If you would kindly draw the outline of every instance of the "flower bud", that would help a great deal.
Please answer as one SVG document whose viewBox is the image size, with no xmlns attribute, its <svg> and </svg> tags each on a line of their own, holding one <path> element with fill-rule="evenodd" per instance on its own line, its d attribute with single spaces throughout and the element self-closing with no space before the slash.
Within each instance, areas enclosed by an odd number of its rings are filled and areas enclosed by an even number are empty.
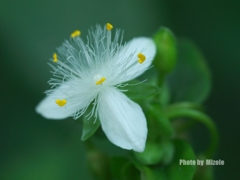
<svg viewBox="0 0 240 180">
<path fill-rule="evenodd" d="M 154 40 L 156 44 L 157 49 L 157 53 L 154 60 L 154 65 L 161 73 L 162 74 L 166 74 L 172 71 L 175 66 L 176 62 L 177 55 L 177 51 L 175 38 L 173 34 L 169 29 L 165 27 L 161 27 L 158 31 L 154 36 Z"/>
</svg>

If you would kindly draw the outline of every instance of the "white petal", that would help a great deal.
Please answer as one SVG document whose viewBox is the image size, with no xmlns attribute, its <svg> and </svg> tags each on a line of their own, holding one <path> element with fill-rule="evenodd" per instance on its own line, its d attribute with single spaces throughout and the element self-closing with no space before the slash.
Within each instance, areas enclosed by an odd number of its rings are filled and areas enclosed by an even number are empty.
<svg viewBox="0 0 240 180">
<path fill-rule="evenodd" d="M 87 107 L 91 101 L 92 101 L 95 96 L 94 92 L 88 91 L 88 87 L 84 86 L 86 87 L 79 87 L 85 85 L 79 81 L 81 80 L 72 80 L 68 82 L 66 82 L 54 90 L 51 94 L 47 96 L 38 104 L 36 108 L 36 112 L 40 114 L 44 117 L 48 119 L 63 119 L 69 117 L 73 115 L 80 110 Z M 64 99 L 68 100 L 66 105 L 62 107 L 58 106 L 55 102 L 56 99 Z"/>
<path fill-rule="evenodd" d="M 99 116 L 101 123 L 102 128 L 109 140 L 114 144 L 124 149 L 132 149 L 135 151 L 141 152 L 144 151 L 147 135 L 147 128 L 146 119 L 140 106 L 134 102 L 130 100 L 127 96 L 120 92 L 116 89 L 112 87 L 108 87 L 102 92 L 99 97 L 99 105 L 98 110 Z"/>
<path fill-rule="evenodd" d="M 119 69 L 123 70 L 121 78 L 121 82 L 125 82 L 135 78 L 139 76 L 147 70 L 150 66 L 156 53 L 156 47 L 154 41 L 150 38 L 144 37 L 140 37 L 134 39 L 127 43 L 125 47 L 117 54 L 116 53 L 117 63 L 121 66 L 122 64 L 124 68 Z M 146 59 L 142 64 L 138 63 L 138 56 L 136 56 L 140 53 L 145 54 L 146 58 Z M 126 69 L 124 73 L 123 69 Z"/>
</svg>

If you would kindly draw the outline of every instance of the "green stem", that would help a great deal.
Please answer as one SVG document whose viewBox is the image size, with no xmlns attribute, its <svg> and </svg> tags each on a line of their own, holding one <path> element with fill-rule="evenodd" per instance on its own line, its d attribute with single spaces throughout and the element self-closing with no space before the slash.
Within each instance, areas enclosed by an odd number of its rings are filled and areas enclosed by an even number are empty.
<svg viewBox="0 0 240 180">
<path fill-rule="evenodd" d="M 195 125 L 196 125 L 197 121 L 196 121 L 192 119 L 190 120 L 183 125 L 185 126 L 180 127 L 177 132 L 180 133 L 185 132 L 189 129 Z"/>
<path fill-rule="evenodd" d="M 211 139 L 209 147 L 205 153 L 205 154 L 207 158 L 211 158 L 213 155 L 218 145 L 218 133 L 215 125 L 209 116 L 199 111 L 194 109 L 182 108 L 173 108 L 166 111 L 166 115 L 170 120 L 173 119 L 186 117 L 184 118 L 190 118 L 198 121 L 202 123 L 209 129 L 211 137 Z"/>
<path fill-rule="evenodd" d="M 164 73 L 160 72 L 158 74 L 158 86 L 161 87 L 162 87 L 164 82 L 165 78 L 166 75 Z"/>
<path fill-rule="evenodd" d="M 181 108 L 188 109 L 194 109 L 198 110 L 203 111 L 203 107 L 197 104 L 190 102 L 187 101 L 183 102 L 175 103 L 171 105 L 170 105 L 164 110 L 169 111 L 176 109 L 183 109 Z"/>
</svg>

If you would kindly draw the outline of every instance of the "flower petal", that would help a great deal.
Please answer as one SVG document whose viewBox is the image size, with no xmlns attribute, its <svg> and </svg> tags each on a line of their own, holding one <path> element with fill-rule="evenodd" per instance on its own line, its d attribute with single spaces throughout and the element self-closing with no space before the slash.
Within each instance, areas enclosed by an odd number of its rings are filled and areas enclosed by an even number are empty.
<svg viewBox="0 0 240 180">
<path fill-rule="evenodd" d="M 84 84 L 81 80 L 76 80 L 76 79 L 64 83 L 55 89 L 38 104 L 36 108 L 36 112 L 40 114 L 44 117 L 48 119 L 63 119 L 71 116 L 75 114 L 82 109 L 86 109 L 90 103 L 95 97 L 96 96 L 94 92 L 92 91 L 88 91 L 88 89 L 86 85 L 84 89 Z M 61 107 L 54 102 L 58 99 L 66 99 L 67 101 L 66 105 L 65 105 Z"/>
<path fill-rule="evenodd" d="M 118 66 L 123 66 L 122 68 L 118 68 L 124 72 L 121 72 L 121 79 L 119 83 L 125 82 L 133 79 L 139 76 L 147 70 L 151 64 L 156 53 L 156 47 L 154 42 L 151 38 L 143 37 L 138 37 L 140 38 L 135 38 L 126 44 L 126 46 L 118 53 L 116 55 L 117 62 Z M 144 62 L 142 64 L 138 62 L 138 53 L 142 53 L 146 58 Z"/>
<path fill-rule="evenodd" d="M 140 106 L 134 102 L 130 100 L 127 96 L 120 92 L 114 87 L 109 87 L 104 90 L 99 96 L 98 112 L 101 123 L 102 128 L 109 140 L 114 144 L 124 149 L 132 149 L 135 151 L 141 152 L 144 151 L 147 135 L 147 128 L 146 119 Z"/>
</svg>

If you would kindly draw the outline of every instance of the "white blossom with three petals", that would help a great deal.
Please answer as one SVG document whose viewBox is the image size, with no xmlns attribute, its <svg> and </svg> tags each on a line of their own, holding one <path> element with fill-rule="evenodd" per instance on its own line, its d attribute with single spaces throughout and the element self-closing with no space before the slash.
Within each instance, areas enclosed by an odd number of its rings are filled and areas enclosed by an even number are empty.
<svg viewBox="0 0 240 180">
<path fill-rule="evenodd" d="M 92 106 L 91 112 L 88 117 L 94 116 L 99 118 L 101 123 L 101 127 L 110 141 L 114 144 L 124 149 L 132 149 L 139 152 L 144 151 L 147 135 L 147 125 L 145 116 L 140 106 L 128 98 L 122 91 L 127 90 L 127 82 L 137 77 L 143 73 L 149 68 L 156 53 L 156 48 L 152 39 L 145 37 L 141 37 L 135 38 L 128 43 L 122 44 L 122 35 L 120 30 L 116 30 L 115 36 L 112 39 L 112 25 L 108 23 L 104 28 L 98 25 L 95 30 L 90 30 L 87 39 L 87 44 L 79 37 L 80 31 L 73 32 L 69 41 L 65 41 L 61 47 L 57 49 L 59 53 L 54 53 L 52 61 L 53 75 L 49 82 L 51 89 L 46 92 L 47 96 L 36 106 L 36 111 L 44 117 L 48 119 L 63 119 L 72 116 L 76 119 L 83 115 L 86 111 L 88 107 Z"/>
</svg>

